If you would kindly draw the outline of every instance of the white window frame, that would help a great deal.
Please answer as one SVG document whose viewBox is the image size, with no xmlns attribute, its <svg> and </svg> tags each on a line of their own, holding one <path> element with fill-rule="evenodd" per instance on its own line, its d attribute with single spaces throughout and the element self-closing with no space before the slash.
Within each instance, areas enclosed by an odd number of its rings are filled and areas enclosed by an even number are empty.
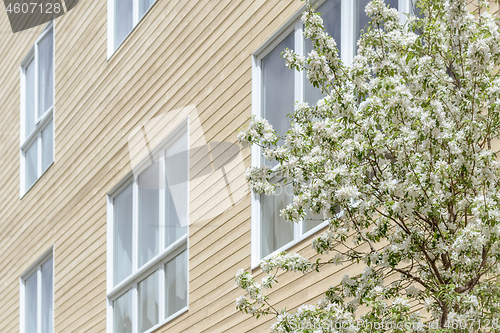
<svg viewBox="0 0 500 333">
<path fill-rule="evenodd" d="M 129 37 L 135 29 L 136 27 L 149 12 L 154 7 L 158 0 L 155 0 L 148 10 L 144 14 L 141 18 L 140 16 L 139 11 L 139 0 L 133 0 L 133 11 L 132 15 L 133 19 L 132 29 L 131 30 L 120 44 L 115 47 L 114 37 L 115 9 L 115 5 L 114 0 L 107 0 L 107 59 L 109 60 L 113 55 Z"/>
<path fill-rule="evenodd" d="M 41 305 L 42 301 L 42 276 L 41 269 L 42 265 L 52 258 L 52 297 L 52 322 L 54 325 L 54 293 L 55 295 L 54 286 L 55 268 L 54 251 L 53 247 L 51 247 L 27 269 L 22 273 L 19 280 L 20 282 L 20 333 L 26 333 L 25 321 L 26 301 L 25 297 L 26 295 L 26 279 L 36 272 L 37 276 L 37 332 L 41 333 L 42 323 Z"/>
<path fill-rule="evenodd" d="M 263 113 L 261 96 L 262 92 L 262 59 L 276 47 L 291 33 L 295 32 L 295 54 L 304 55 L 304 49 L 303 24 L 300 18 L 306 8 L 305 4 L 259 47 L 252 55 L 252 115 L 261 118 Z M 261 221 L 260 195 L 252 190 L 251 201 L 251 265 L 252 269 L 259 267 L 261 260 L 267 259 L 276 253 L 284 251 L 294 246 L 313 234 L 327 226 L 326 221 L 303 234 L 302 229 L 302 223 L 294 223 L 294 240 L 261 259 L 260 229 Z M 347 67 L 351 64 L 355 54 L 355 36 L 354 25 L 356 12 L 354 0 L 341 0 L 341 33 L 340 58 Z M 304 101 L 304 94 L 305 74 L 294 71 L 294 98 L 300 103 Z M 251 164 L 255 167 L 262 165 L 262 152 L 260 147 L 253 145 L 251 149 Z M 399 0 L 398 4 L 400 12 L 400 22 L 404 23 L 406 19 L 405 13 L 409 12 L 411 0 Z M 317 0 L 312 3 L 319 6 L 327 0 Z"/>
<path fill-rule="evenodd" d="M 160 226 L 159 239 L 159 253 L 142 266 L 138 268 L 138 186 L 133 174 L 138 175 L 150 165 L 151 156 L 156 160 L 160 159 L 163 170 L 165 166 L 165 153 L 168 147 L 183 135 L 187 135 L 187 150 L 189 146 L 189 116 L 169 134 L 167 138 L 151 151 L 151 155 L 146 158 L 131 172 L 108 193 L 107 200 L 107 326 L 107 333 L 114 333 L 114 301 L 129 291 L 132 290 L 132 333 L 140 333 L 138 325 L 139 320 L 138 303 L 138 284 L 154 272 L 159 272 L 158 284 L 159 323 L 145 332 L 150 333 L 188 311 L 189 305 L 189 222 L 187 227 L 186 234 L 165 249 L 165 235 Z M 114 263 L 114 216 L 113 201 L 129 184 L 133 184 L 133 200 L 132 263 L 132 274 L 115 286 L 113 273 Z M 186 306 L 170 316 L 165 318 L 165 264 L 186 250 L 187 262 L 186 282 L 187 290 Z M 165 191 L 160 191 L 159 197 L 160 203 L 160 221 L 165 221 Z M 188 189 L 187 206 L 187 220 L 189 221 L 189 191 Z M 188 171 L 189 169 L 189 156 L 188 158 Z M 187 186 L 189 190 L 189 179 Z"/>
<path fill-rule="evenodd" d="M 55 161 L 55 131 L 54 120 L 55 98 L 55 24 L 53 21 L 48 23 L 44 30 L 37 39 L 25 58 L 22 62 L 20 68 L 20 75 L 21 79 L 20 96 L 21 105 L 20 110 L 20 199 L 32 188 Z M 26 114 L 26 107 L 25 103 L 26 95 L 26 68 L 32 62 L 34 62 L 35 100 L 35 115 L 38 116 L 38 95 L 39 91 L 38 80 L 38 44 L 46 35 L 51 29 L 53 34 L 53 102 L 52 107 L 39 117 L 35 124 L 35 128 L 26 139 L 26 124 L 25 120 Z M 28 188 L 26 188 L 26 155 L 27 149 L 36 141 L 37 143 L 37 180 Z M 52 162 L 44 171 L 42 168 L 42 141 L 41 136 L 42 132 L 51 121 L 53 123 L 52 144 Z"/>
</svg>

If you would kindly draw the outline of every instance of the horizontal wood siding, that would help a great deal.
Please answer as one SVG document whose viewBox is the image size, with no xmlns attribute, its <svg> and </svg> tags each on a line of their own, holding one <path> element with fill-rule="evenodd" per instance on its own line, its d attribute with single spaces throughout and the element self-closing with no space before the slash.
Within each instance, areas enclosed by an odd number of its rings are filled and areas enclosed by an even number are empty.
<svg viewBox="0 0 500 333">
<path fill-rule="evenodd" d="M 0 9 L 0 168 L 0 332 L 19 332 L 19 275 L 49 248 L 54 245 L 55 277 L 55 332 L 106 332 L 106 197 L 109 191 L 132 170 L 131 159 L 142 156 L 138 140 L 128 143 L 129 135 L 138 127 L 171 111 L 168 121 L 151 127 L 156 139 L 161 139 L 187 116 L 178 109 L 191 105 L 195 105 L 199 122 L 190 124 L 190 148 L 200 147 L 209 142 L 236 142 L 237 135 L 251 114 L 252 53 L 304 4 L 299 0 L 159 0 L 110 59 L 107 59 L 107 1 L 81 0 L 76 8 L 55 21 L 55 162 L 21 200 L 19 191 L 20 99 L 20 64 L 42 30 L 42 26 L 12 35 L 6 12 Z M 255 319 L 235 311 L 235 299 L 243 293 L 235 286 L 234 277 L 238 269 L 250 269 L 250 197 L 243 171 L 250 166 L 250 150 L 245 149 L 239 160 L 208 176 L 199 177 L 205 165 L 202 152 L 193 152 L 191 156 L 189 259 L 189 311 L 161 327 L 157 332 L 268 332 L 272 318 Z M 327 268 L 318 275 L 285 274 L 279 278 L 283 282 L 272 290 L 271 297 L 278 306 L 292 308 L 307 302 L 316 302 L 321 294 L 345 272 L 357 273 L 359 266 Z M 291 249 L 310 257 L 315 257 L 308 238 Z M 235 196 L 227 197 L 228 186 Z M 258 269 L 253 274 L 262 277 Z"/>
</svg>

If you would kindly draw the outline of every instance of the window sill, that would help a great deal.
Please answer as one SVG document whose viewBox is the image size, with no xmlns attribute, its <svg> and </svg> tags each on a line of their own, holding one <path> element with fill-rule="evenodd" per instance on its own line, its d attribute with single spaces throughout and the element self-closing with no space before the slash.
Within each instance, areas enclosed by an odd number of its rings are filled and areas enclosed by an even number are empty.
<svg viewBox="0 0 500 333">
<path fill-rule="evenodd" d="M 258 268 L 260 267 L 260 263 L 264 260 L 270 259 L 273 256 L 278 253 L 285 251 L 302 242 L 308 238 L 309 237 L 319 232 L 323 229 L 328 226 L 328 222 L 324 222 L 303 234 L 301 237 L 288 243 L 270 254 L 259 260 L 259 263 L 256 265 L 252 265 L 251 270 L 253 271 Z"/>
<path fill-rule="evenodd" d="M 42 173 L 37 179 L 25 192 L 21 194 L 20 199 L 21 200 L 23 199 L 40 180 L 48 171 L 52 166 L 56 162 L 52 161 L 49 165 Z M 22 174 L 21 177 L 23 176 Z"/>
</svg>

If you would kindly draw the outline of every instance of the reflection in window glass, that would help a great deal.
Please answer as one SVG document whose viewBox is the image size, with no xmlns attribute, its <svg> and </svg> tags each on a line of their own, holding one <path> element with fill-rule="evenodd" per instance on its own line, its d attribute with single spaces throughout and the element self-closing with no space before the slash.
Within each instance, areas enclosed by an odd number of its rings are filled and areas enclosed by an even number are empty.
<svg viewBox="0 0 500 333">
<path fill-rule="evenodd" d="M 116 285 L 122 281 L 132 273 L 132 239 L 133 207 L 133 188 L 131 183 L 126 189 L 121 192 L 118 196 L 114 198 L 114 247 L 113 251 L 114 255 L 113 266 L 113 284 Z"/>
<path fill-rule="evenodd" d="M 114 316 L 114 333 L 132 333 L 132 291 L 130 290 L 114 301 L 114 306 L 113 310 Z"/>
<path fill-rule="evenodd" d="M 30 61 L 32 62 L 25 68 L 25 115 L 25 140 L 31 133 L 35 127 L 35 66 L 34 61 Z"/>
<path fill-rule="evenodd" d="M 412 14 L 416 16 L 420 19 L 422 19 L 425 17 L 424 13 L 418 5 L 417 0 L 410 0 L 410 6 L 412 9 Z"/>
<path fill-rule="evenodd" d="M 321 14 L 326 32 L 335 39 L 340 55 L 341 45 L 341 0 L 328 0 L 317 8 L 317 12 Z M 304 101 L 308 103 L 312 106 L 316 104 L 318 100 L 324 97 L 324 96 L 319 89 L 314 87 L 309 81 L 306 76 L 307 72 L 304 72 L 305 79 L 304 80 Z M 313 49 L 313 43 L 309 39 L 305 39 L 305 55 L 309 54 Z"/>
<path fill-rule="evenodd" d="M 42 172 L 46 170 L 50 165 L 53 161 L 53 121 L 50 121 L 49 123 L 42 132 L 41 134 L 42 140 Z"/>
<path fill-rule="evenodd" d="M 324 220 L 323 214 L 316 214 L 311 211 L 307 208 L 305 218 L 302 222 L 302 232 L 303 234 L 311 230 L 319 225 L 324 222 L 325 218 Z"/>
<path fill-rule="evenodd" d="M 115 11 L 114 22 L 114 50 L 116 50 L 132 30 L 133 28 L 133 0 L 114 0 L 114 7 Z"/>
<path fill-rule="evenodd" d="M 269 121 L 269 122 L 278 133 L 283 135 L 287 132 L 290 126 L 290 122 L 286 115 L 294 111 L 294 70 L 287 68 L 284 60 L 280 55 L 286 48 L 290 49 L 294 49 L 294 33 L 291 33 L 267 55 L 262 60 L 262 79 L 263 77 L 262 95 L 263 117 Z M 265 161 L 265 164 L 272 166 L 276 165 L 276 161 Z"/>
<path fill-rule="evenodd" d="M 189 172 L 188 167 L 188 139 L 186 134 L 182 136 L 166 150 L 166 173 L 165 178 L 166 182 L 165 191 L 165 247 L 167 247 L 183 236 L 187 233 L 188 215 L 188 176 Z"/>
<path fill-rule="evenodd" d="M 157 0 L 139 0 L 139 14 L 140 18 L 145 15 L 145 14 L 154 3 Z"/>
<path fill-rule="evenodd" d="M 165 278 L 166 282 L 165 293 L 165 317 L 168 318 L 180 310 L 187 306 L 187 251 L 183 251 L 183 252 L 167 263 L 165 269 Z"/>
<path fill-rule="evenodd" d="M 34 184 L 38 176 L 37 172 L 38 168 L 37 164 L 38 158 L 37 140 L 35 140 L 27 150 L 25 156 L 25 160 L 26 188 L 26 192 Z"/>
<path fill-rule="evenodd" d="M 42 333 L 53 333 L 53 261 L 51 257 L 48 261 L 43 264 L 41 268 L 42 281 L 42 303 L 41 312 L 42 318 Z"/>
<path fill-rule="evenodd" d="M 139 268 L 159 253 L 159 205 L 160 163 L 155 162 L 139 175 L 138 179 L 139 197 L 139 218 L 138 222 L 139 236 Z"/>
<path fill-rule="evenodd" d="M 53 104 L 53 89 L 54 85 L 53 80 L 53 30 L 51 29 L 43 38 L 38 45 L 38 85 L 39 89 L 38 94 L 38 117 L 42 116 Z"/>
<path fill-rule="evenodd" d="M 37 333 L 37 274 L 36 270 L 33 274 L 26 279 L 25 290 L 25 333 Z"/>
<path fill-rule="evenodd" d="M 158 272 L 155 272 L 144 280 L 138 284 L 137 290 L 138 290 L 138 303 L 139 328 L 139 332 L 144 332 L 159 323 L 158 281 Z"/>
<path fill-rule="evenodd" d="M 261 259 L 290 242 L 294 239 L 294 224 L 286 221 L 280 215 L 280 211 L 285 208 L 288 204 L 292 202 L 293 196 L 293 188 L 291 184 L 283 187 L 278 187 L 274 195 L 268 195 L 262 194 L 260 198 L 261 206 Z"/>
</svg>

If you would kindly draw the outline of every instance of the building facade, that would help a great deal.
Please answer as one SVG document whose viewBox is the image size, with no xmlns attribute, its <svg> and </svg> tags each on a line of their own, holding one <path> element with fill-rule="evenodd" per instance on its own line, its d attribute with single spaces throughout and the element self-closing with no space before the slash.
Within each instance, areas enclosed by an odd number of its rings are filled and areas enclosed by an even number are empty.
<svg viewBox="0 0 500 333">
<path fill-rule="evenodd" d="M 304 75 L 287 69 L 279 54 L 287 47 L 306 55 L 313 47 L 303 39 L 300 17 L 305 2 L 298 0 L 93 0 L 81 0 L 73 10 L 49 23 L 13 34 L 6 13 L 0 10 L 0 137 L 0 332 L 44 333 L 53 332 L 268 332 L 273 318 L 255 319 L 236 311 L 235 299 L 242 294 L 233 279 L 240 267 L 260 276 L 259 260 L 281 249 L 312 257 L 311 238 L 326 228 L 320 216 L 293 226 L 281 220 L 279 210 L 291 199 L 286 187 L 273 197 L 250 194 L 244 172 L 249 166 L 264 163 L 257 148 L 240 150 L 236 136 L 252 114 L 267 117 L 276 129 L 285 132 L 289 124 L 286 116 L 298 101 L 316 102 L 322 94 L 308 84 Z M 369 22 L 363 10 L 368 0 L 318 0 L 327 31 L 336 38 L 343 62 L 349 63 L 355 53 L 359 31 Z M 330 268 L 308 276 L 290 273 L 282 276 L 271 296 L 277 307 L 292 308 L 308 302 L 316 302 L 325 290 L 348 272 L 355 275 L 359 270 L 355 265 Z M 409 13 L 411 0 L 385 0 L 390 5 Z"/>
</svg>

